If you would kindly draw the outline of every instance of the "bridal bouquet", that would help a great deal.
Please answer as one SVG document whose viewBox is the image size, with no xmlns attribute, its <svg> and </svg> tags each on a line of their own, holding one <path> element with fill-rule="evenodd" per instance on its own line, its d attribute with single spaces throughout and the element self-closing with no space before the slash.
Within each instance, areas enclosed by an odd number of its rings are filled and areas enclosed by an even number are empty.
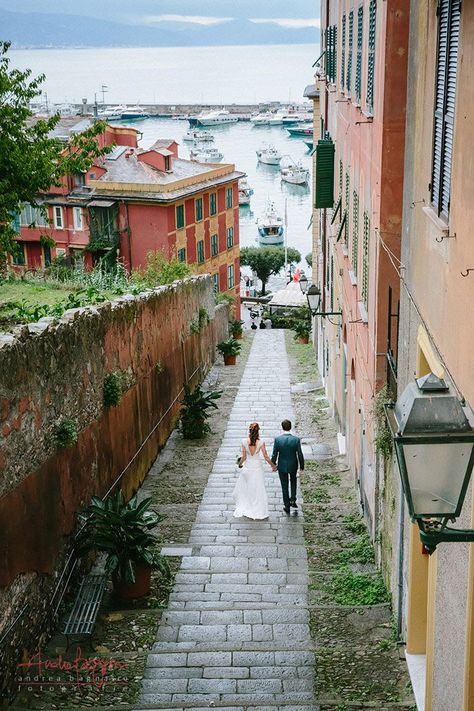
<svg viewBox="0 0 474 711">
<path fill-rule="evenodd" d="M 236 457 L 236 463 L 239 468 L 242 468 L 243 464 L 242 463 L 242 457 L 239 453 Z"/>
</svg>

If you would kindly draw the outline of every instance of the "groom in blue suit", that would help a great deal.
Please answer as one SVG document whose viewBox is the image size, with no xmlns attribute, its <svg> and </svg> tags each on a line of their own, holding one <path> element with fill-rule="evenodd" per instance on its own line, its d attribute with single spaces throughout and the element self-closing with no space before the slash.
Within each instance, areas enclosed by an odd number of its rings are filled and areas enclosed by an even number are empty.
<svg viewBox="0 0 474 711">
<path fill-rule="evenodd" d="M 271 459 L 278 471 L 281 484 L 285 513 L 290 514 L 290 507 L 297 508 L 296 500 L 297 490 L 297 470 L 304 471 L 304 459 L 302 451 L 300 439 L 291 433 L 291 422 L 288 420 L 283 420 L 282 425 L 283 433 L 279 436 L 275 438 L 273 452 Z M 291 490 L 291 496 L 289 492 L 289 483 Z"/>
</svg>

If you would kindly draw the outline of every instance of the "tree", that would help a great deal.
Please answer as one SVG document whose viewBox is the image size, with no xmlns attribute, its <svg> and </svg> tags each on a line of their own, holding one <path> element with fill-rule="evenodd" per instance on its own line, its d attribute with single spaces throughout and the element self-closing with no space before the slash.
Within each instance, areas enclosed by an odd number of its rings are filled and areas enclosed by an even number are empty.
<svg viewBox="0 0 474 711">
<path fill-rule="evenodd" d="M 65 175 L 83 172 L 89 169 L 95 158 L 110 152 L 113 146 L 99 147 L 96 137 L 105 131 L 105 123 L 99 121 L 82 133 L 74 135 L 67 147 L 57 138 L 50 135 L 60 119 L 59 113 L 47 119 L 34 120 L 30 102 L 41 94 L 41 86 L 45 79 L 44 74 L 31 79 L 31 70 L 22 71 L 10 68 L 10 60 L 7 56 L 10 42 L 0 42 L 0 271 L 5 268 L 7 255 L 16 251 L 15 232 L 11 221 L 26 203 L 41 208 L 46 217 L 46 212 L 38 203 L 38 194 L 49 190 L 51 186 L 60 186 Z"/>
<path fill-rule="evenodd" d="M 240 261 L 242 265 L 248 266 L 255 272 L 262 283 L 262 295 L 266 295 L 266 285 L 270 276 L 278 274 L 284 266 L 285 262 L 285 251 L 283 247 L 243 247 L 240 252 Z M 301 259 L 301 255 L 295 248 L 287 248 L 288 263 L 297 264 Z"/>
<path fill-rule="evenodd" d="M 310 268 L 311 266 L 312 268 L 312 253 L 310 253 L 305 256 L 305 260 Z"/>
</svg>

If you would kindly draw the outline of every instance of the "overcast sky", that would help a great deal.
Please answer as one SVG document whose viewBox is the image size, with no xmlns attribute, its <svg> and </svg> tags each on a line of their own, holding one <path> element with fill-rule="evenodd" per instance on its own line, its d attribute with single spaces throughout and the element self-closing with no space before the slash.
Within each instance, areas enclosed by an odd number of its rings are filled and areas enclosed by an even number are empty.
<svg viewBox="0 0 474 711">
<path fill-rule="evenodd" d="M 80 0 L 4 0 L 0 0 L 0 7 L 15 12 L 35 12 L 79 15 L 104 19 L 131 24 L 164 27 L 168 22 L 201 25 L 214 25 L 227 22 L 233 19 L 249 19 L 257 23 L 270 22 L 279 26 L 293 28 L 318 26 L 317 14 L 319 9 L 316 0 L 242 0 Z"/>
</svg>

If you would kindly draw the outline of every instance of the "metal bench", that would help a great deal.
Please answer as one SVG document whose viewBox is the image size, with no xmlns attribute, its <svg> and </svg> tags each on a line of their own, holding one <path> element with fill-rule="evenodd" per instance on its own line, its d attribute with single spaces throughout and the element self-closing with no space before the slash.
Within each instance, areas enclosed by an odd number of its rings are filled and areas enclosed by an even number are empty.
<svg viewBox="0 0 474 711">
<path fill-rule="evenodd" d="M 81 582 L 74 604 L 67 620 L 64 626 L 63 633 L 67 639 L 66 651 L 69 646 L 70 637 L 90 635 L 90 645 L 92 641 L 92 634 L 96 623 L 98 612 L 102 601 L 107 577 L 105 575 L 95 574 L 91 574 L 84 577 Z"/>
</svg>

